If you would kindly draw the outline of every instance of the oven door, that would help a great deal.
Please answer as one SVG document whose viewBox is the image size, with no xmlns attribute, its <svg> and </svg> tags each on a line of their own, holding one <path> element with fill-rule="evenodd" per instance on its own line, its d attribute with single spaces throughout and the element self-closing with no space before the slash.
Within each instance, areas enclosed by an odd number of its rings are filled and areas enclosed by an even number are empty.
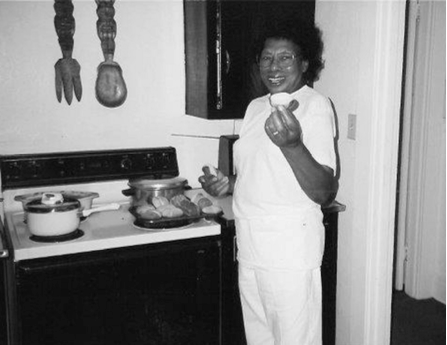
<svg viewBox="0 0 447 345">
<path fill-rule="evenodd" d="M 99 344 L 215 345 L 220 343 L 221 275 L 221 246 L 219 237 L 203 238 L 161 243 L 59 257 L 23 261 L 16 264 L 18 323 L 16 331 L 22 345 Z"/>
<path fill-rule="evenodd" d="M 9 257 L 9 253 L 5 239 L 5 229 L 3 225 L 1 218 L 0 221 L 0 344 L 7 344 L 7 317 L 6 313 L 7 307 L 6 282 L 6 270 L 7 260 Z"/>
</svg>

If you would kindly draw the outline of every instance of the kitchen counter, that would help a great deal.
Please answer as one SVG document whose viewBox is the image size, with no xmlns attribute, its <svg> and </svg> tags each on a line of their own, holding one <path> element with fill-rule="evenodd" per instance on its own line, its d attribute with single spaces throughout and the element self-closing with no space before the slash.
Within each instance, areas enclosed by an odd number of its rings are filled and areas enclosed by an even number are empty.
<svg viewBox="0 0 447 345">
<path fill-rule="evenodd" d="M 232 208 L 232 194 L 224 197 L 218 198 L 213 197 L 208 194 L 201 188 L 192 189 L 184 193 L 190 198 L 199 193 L 201 193 L 212 201 L 214 205 L 222 207 L 223 215 L 217 220 L 223 225 L 229 227 L 234 227 L 234 214 Z M 346 206 L 335 200 L 332 203 L 322 208 L 323 212 L 327 214 L 346 211 Z"/>
</svg>

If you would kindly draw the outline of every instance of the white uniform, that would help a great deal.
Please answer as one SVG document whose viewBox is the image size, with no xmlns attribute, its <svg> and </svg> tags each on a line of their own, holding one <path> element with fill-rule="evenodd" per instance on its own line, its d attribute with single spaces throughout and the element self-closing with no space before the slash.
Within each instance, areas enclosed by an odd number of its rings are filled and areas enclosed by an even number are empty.
<svg viewBox="0 0 447 345">
<path fill-rule="evenodd" d="M 321 345 L 321 285 L 320 268 L 324 247 L 324 230 L 320 206 L 307 197 L 297 181 L 293 171 L 280 150 L 269 138 L 265 132 L 264 125 L 272 110 L 268 95 L 252 100 L 247 109 L 240 132 L 240 139 L 235 143 L 234 158 L 237 176 L 234 192 L 233 206 L 236 222 L 241 295 L 248 345 Z M 336 157 L 334 147 L 335 125 L 332 107 L 329 100 L 308 86 L 304 86 L 291 95 L 299 102 L 299 108 L 293 112 L 302 126 L 303 142 L 316 161 L 336 171 Z"/>
</svg>

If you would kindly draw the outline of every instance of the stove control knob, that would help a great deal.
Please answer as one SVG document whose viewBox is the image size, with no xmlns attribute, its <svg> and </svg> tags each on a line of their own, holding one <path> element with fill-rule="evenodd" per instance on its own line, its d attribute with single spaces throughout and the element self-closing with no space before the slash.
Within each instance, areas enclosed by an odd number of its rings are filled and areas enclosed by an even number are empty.
<svg viewBox="0 0 447 345">
<path fill-rule="evenodd" d="M 10 179 L 17 179 L 21 176 L 22 172 L 22 170 L 17 162 L 13 162 L 8 166 L 7 175 L 6 177 Z"/>
<path fill-rule="evenodd" d="M 57 168 L 58 172 L 61 177 L 64 177 L 66 173 L 65 168 L 65 163 L 63 159 L 59 159 L 57 162 Z"/>
<path fill-rule="evenodd" d="M 156 164 L 154 155 L 152 154 L 147 154 L 146 157 L 146 168 L 147 170 L 151 170 L 155 168 L 155 164 Z"/>
<path fill-rule="evenodd" d="M 41 165 L 35 161 L 31 161 L 25 171 L 28 177 L 29 176 L 35 178 L 39 177 L 40 174 L 42 169 L 41 170 Z"/>
<path fill-rule="evenodd" d="M 127 171 L 131 170 L 132 166 L 132 161 L 128 158 L 123 158 L 121 161 L 120 165 L 123 170 Z"/>
<path fill-rule="evenodd" d="M 163 153 L 161 156 L 161 164 L 164 169 L 168 168 L 170 164 L 170 157 L 167 153 Z"/>
</svg>

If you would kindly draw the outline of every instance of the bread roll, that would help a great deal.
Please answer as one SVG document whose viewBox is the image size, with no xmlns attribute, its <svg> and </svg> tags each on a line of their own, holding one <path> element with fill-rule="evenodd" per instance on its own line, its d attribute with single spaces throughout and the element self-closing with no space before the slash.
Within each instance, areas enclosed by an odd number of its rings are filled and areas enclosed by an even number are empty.
<svg viewBox="0 0 447 345">
<path fill-rule="evenodd" d="M 200 210 L 202 210 L 206 207 L 213 206 L 213 204 L 211 200 L 205 197 L 202 197 L 197 203 L 198 207 L 199 205 Z"/>
<path fill-rule="evenodd" d="M 200 215 L 200 210 L 198 206 L 189 200 L 182 200 L 179 206 L 181 210 L 182 210 L 184 214 L 191 217 Z"/>
<path fill-rule="evenodd" d="M 155 210 L 155 207 L 146 203 L 147 204 L 141 205 L 135 208 L 136 213 L 140 214 L 140 215 L 147 211 L 154 210 Z"/>
<path fill-rule="evenodd" d="M 139 217 L 143 219 L 152 220 L 158 219 L 162 218 L 162 214 L 157 211 L 158 210 L 150 209 L 146 209 L 146 210 L 139 213 Z"/>
<path fill-rule="evenodd" d="M 188 200 L 185 195 L 181 194 L 178 194 L 171 198 L 170 203 L 175 206 L 178 207 L 180 207 L 181 202 L 186 200 L 186 201 Z"/>
<path fill-rule="evenodd" d="M 214 166 L 210 164 L 207 164 L 202 167 L 204 168 L 202 168 L 206 176 L 207 175 L 217 176 L 217 170 Z"/>
<path fill-rule="evenodd" d="M 293 98 L 290 94 L 285 92 L 280 92 L 282 93 L 278 93 L 271 95 L 270 99 L 270 103 L 272 107 L 275 107 L 279 105 L 283 105 L 284 107 L 288 107 Z"/>
<path fill-rule="evenodd" d="M 198 204 L 198 202 L 201 198 L 206 197 L 201 193 L 196 193 L 198 194 L 194 195 L 195 196 L 191 198 L 191 201 L 195 203 L 196 204 Z"/>
<path fill-rule="evenodd" d="M 168 218 L 172 218 L 181 217 L 183 214 L 183 210 L 174 206 L 175 205 L 169 204 L 167 205 L 163 205 L 158 208 L 157 207 L 157 211 L 161 213 L 162 217 Z"/>
<path fill-rule="evenodd" d="M 200 207 L 198 208 L 201 210 L 205 207 L 212 206 L 213 204 L 211 200 L 206 197 L 201 193 L 197 193 L 192 199 L 192 203 L 193 202 Z"/>
<path fill-rule="evenodd" d="M 165 197 L 163 196 L 157 196 L 152 198 L 152 204 L 157 208 L 158 208 L 163 205 L 167 205 L 169 204 L 169 200 Z"/>
</svg>

